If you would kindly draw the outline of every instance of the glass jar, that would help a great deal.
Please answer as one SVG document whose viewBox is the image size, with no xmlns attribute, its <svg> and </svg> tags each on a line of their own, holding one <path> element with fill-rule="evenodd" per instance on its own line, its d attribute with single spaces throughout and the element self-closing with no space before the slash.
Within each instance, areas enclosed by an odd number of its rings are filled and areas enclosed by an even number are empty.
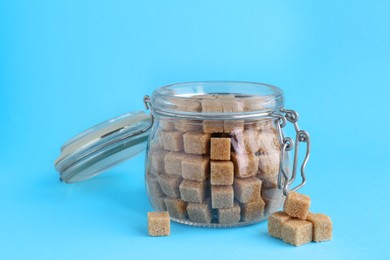
<svg viewBox="0 0 390 260">
<path fill-rule="evenodd" d="M 267 84 L 243 82 L 195 82 L 174 84 L 156 89 L 151 97 L 145 96 L 144 101 L 146 106 L 151 112 L 149 116 L 141 112 L 127 114 L 95 126 L 67 142 L 61 149 L 62 153 L 56 162 L 56 169 L 60 172 L 61 180 L 67 183 L 79 181 L 95 175 L 143 150 L 146 142 L 145 178 L 147 194 L 154 209 L 158 211 L 168 211 L 173 221 L 185 224 L 207 227 L 230 227 L 250 224 L 265 220 L 268 215 L 276 211 L 282 206 L 285 196 L 289 190 L 297 190 L 305 184 L 305 176 L 304 169 L 310 153 L 310 140 L 307 132 L 299 129 L 297 122 L 298 116 L 294 110 L 284 110 L 283 92 L 278 88 Z M 296 170 L 298 162 L 298 145 L 301 141 L 307 143 L 306 154 L 301 169 L 302 182 L 293 189 L 289 188 L 296 178 Z M 296 133 L 295 142 L 290 138 L 284 136 L 283 128 L 287 120 L 293 123 Z M 290 174 L 288 153 L 295 147 L 292 170 Z"/>
</svg>

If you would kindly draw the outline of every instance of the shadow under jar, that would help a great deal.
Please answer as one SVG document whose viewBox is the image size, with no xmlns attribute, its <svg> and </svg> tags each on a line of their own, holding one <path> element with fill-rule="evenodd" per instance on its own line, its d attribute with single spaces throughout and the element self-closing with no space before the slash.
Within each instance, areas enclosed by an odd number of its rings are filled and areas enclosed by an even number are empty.
<svg viewBox="0 0 390 260">
<path fill-rule="evenodd" d="M 282 187 L 289 182 L 289 178 L 282 178 L 280 167 L 288 167 L 288 156 L 281 153 L 284 146 L 284 135 L 280 126 L 282 116 L 280 112 L 283 108 L 283 94 L 279 88 L 265 84 L 242 82 L 195 82 L 169 85 L 155 90 L 151 98 L 146 97 L 146 101 L 151 110 L 154 122 L 149 139 L 146 156 L 146 186 L 149 199 L 155 209 L 161 211 L 168 210 L 172 220 L 184 224 L 207 227 L 230 227 L 250 224 L 265 220 L 268 215 L 278 210 L 282 205 L 285 198 Z"/>
</svg>

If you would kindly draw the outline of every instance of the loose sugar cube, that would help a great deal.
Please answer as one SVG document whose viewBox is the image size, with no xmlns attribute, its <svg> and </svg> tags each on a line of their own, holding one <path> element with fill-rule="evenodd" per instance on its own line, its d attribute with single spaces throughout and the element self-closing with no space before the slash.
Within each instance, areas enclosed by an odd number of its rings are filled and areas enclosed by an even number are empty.
<svg viewBox="0 0 390 260">
<path fill-rule="evenodd" d="M 185 159 L 182 162 L 182 177 L 185 179 L 199 181 L 204 181 L 209 175 L 209 158 L 205 156 L 197 155 L 187 155 Z"/>
<path fill-rule="evenodd" d="M 174 123 L 174 128 L 178 131 L 182 132 L 186 132 L 200 130 L 202 129 L 202 125 L 201 121 L 192 120 L 184 119 L 176 119 Z"/>
<path fill-rule="evenodd" d="M 240 212 L 241 214 L 241 209 L 238 203 L 236 202 L 234 202 L 234 206 L 229 208 L 220 208 L 217 210 L 218 214 L 218 223 L 227 225 L 234 224 L 239 222 L 241 217 Z"/>
<path fill-rule="evenodd" d="M 187 207 L 187 211 L 189 219 L 193 222 L 198 223 L 210 223 L 212 218 L 212 212 L 209 199 L 201 203 L 188 203 Z"/>
<path fill-rule="evenodd" d="M 251 177 L 247 178 L 236 178 L 233 185 L 235 198 L 242 203 L 243 203 L 260 200 L 261 198 L 261 187 L 262 183 L 258 178 L 254 177 Z"/>
<path fill-rule="evenodd" d="M 234 166 L 232 162 L 230 161 L 211 161 L 210 164 L 210 181 L 212 185 L 232 185 L 234 180 Z"/>
<path fill-rule="evenodd" d="M 296 192 L 289 192 L 284 205 L 284 211 L 290 216 L 304 220 L 306 219 L 309 211 L 309 209 L 311 202 L 310 197 L 307 196 Z"/>
<path fill-rule="evenodd" d="M 277 238 L 282 239 L 282 227 L 283 223 L 292 218 L 289 215 L 282 211 L 281 211 L 271 214 L 268 218 L 268 231 L 269 235 L 270 235 Z"/>
<path fill-rule="evenodd" d="M 204 200 L 206 191 L 206 182 L 204 181 L 200 181 L 202 182 L 196 181 L 186 180 L 184 179 L 181 183 L 179 187 L 180 192 L 182 200 L 189 202 L 200 203 Z"/>
<path fill-rule="evenodd" d="M 320 214 L 320 213 L 316 214 L 309 212 L 306 220 L 312 223 L 313 225 L 313 241 L 318 242 L 328 241 L 332 239 L 332 222 L 330 218 L 324 214 Z"/>
<path fill-rule="evenodd" d="M 277 153 L 267 154 L 261 154 L 258 156 L 259 160 L 259 165 L 260 175 L 267 176 L 271 178 L 278 175 L 279 171 L 280 161 L 280 155 L 279 150 Z"/>
<path fill-rule="evenodd" d="M 231 157 L 230 151 L 231 143 L 230 138 L 211 138 L 210 151 L 210 156 L 211 160 L 230 160 L 230 155 Z"/>
<path fill-rule="evenodd" d="M 187 216 L 187 212 L 186 210 L 187 204 L 188 203 L 180 199 L 174 198 L 165 198 L 164 201 L 167 209 L 169 213 L 172 218 L 181 219 L 185 219 Z"/>
<path fill-rule="evenodd" d="M 259 200 L 254 201 L 240 204 L 241 208 L 242 215 L 241 217 L 243 221 L 252 221 L 261 219 L 264 215 L 265 202 L 260 198 Z"/>
<path fill-rule="evenodd" d="M 182 174 L 182 170 L 181 163 L 184 159 L 186 156 L 186 154 L 185 153 L 177 152 L 169 152 L 164 156 L 165 171 L 167 174 L 171 174 L 181 176 Z"/>
<path fill-rule="evenodd" d="M 172 198 L 179 198 L 180 196 L 179 185 L 181 184 L 182 180 L 182 178 L 180 176 L 164 174 L 160 174 L 158 177 L 158 181 L 163 192 L 168 196 Z"/>
<path fill-rule="evenodd" d="M 313 224 L 310 222 L 304 220 L 296 219 L 292 219 L 285 221 L 282 225 L 282 237 L 283 241 L 295 246 L 300 246 L 300 245 L 308 243 L 312 241 L 312 234 Z"/>
<path fill-rule="evenodd" d="M 232 153 L 232 160 L 234 164 L 235 170 L 235 176 L 237 177 L 244 178 L 254 176 L 257 174 L 258 169 L 259 161 L 258 157 L 257 157 L 252 154 L 248 153 L 244 154 Z"/>
<path fill-rule="evenodd" d="M 155 152 L 151 152 L 150 159 L 152 168 L 159 173 L 165 173 L 165 168 L 164 161 L 165 155 L 169 152 L 165 151 L 153 151 Z"/>
<path fill-rule="evenodd" d="M 231 185 L 225 186 L 216 186 L 212 185 L 211 188 L 211 192 L 212 208 L 226 208 L 233 207 L 234 205 L 234 191 L 232 186 Z"/>
<path fill-rule="evenodd" d="M 151 236 L 168 236 L 170 233 L 170 217 L 168 212 L 148 212 L 148 234 Z"/>
<path fill-rule="evenodd" d="M 183 133 L 176 131 L 164 131 L 160 133 L 163 141 L 164 147 L 166 150 L 173 151 L 179 151 L 183 150 Z"/>
<path fill-rule="evenodd" d="M 184 145 L 184 150 L 186 153 L 195 154 L 206 154 L 209 152 L 210 148 L 210 138 L 211 138 L 210 134 L 198 132 L 188 132 L 183 135 Z"/>
<path fill-rule="evenodd" d="M 159 120 L 158 125 L 159 129 L 162 130 L 166 131 L 170 131 L 174 130 L 174 126 L 173 122 L 166 120 Z"/>
<path fill-rule="evenodd" d="M 151 175 L 147 175 L 146 177 L 147 191 L 153 196 L 157 196 L 161 197 L 165 195 L 162 190 L 158 181 L 158 178 L 155 176 Z"/>
</svg>

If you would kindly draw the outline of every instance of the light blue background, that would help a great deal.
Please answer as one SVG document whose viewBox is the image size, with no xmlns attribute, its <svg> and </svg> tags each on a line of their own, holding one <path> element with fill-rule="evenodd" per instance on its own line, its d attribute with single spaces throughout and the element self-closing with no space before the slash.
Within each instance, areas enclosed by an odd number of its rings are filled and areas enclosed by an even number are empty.
<svg viewBox="0 0 390 260">
<path fill-rule="evenodd" d="M 4 1 L 0 2 L 0 228 L 0 259 L 194 259 L 263 259 L 267 258 L 300 259 L 383 259 L 390 256 L 388 238 L 390 231 L 388 190 L 390 184 L 389 157 L 390 31 L 390 1 L 150 1 Z M 142 97 L 160 86 L 170 83 L 200 80 L 239 80 L 265 82 L 279 86 L 285 91 L 286 107 L 299 110 L 301 127 L 309 131 L 312 138 L 312 156 L 307 169 L 308 182 L 302 191 L 312 197 L 312 211 L 330 214 L 334 223 L 334 241 L 318 244 L 313 243 L 296 248 L 268 236 L 266 222 L 242 228 L 214 230 L 172 224 L 171 237 L 153 238 L 147 236 L 146 212 L 152 210 L 146 198 L 143 177 L 144 154 L 90 181 L 72 185 L 60 183 L 53 166 L 62 143 L 79 132 L 99 122 L 129 111 L 143 109 Z"/>
</svg>

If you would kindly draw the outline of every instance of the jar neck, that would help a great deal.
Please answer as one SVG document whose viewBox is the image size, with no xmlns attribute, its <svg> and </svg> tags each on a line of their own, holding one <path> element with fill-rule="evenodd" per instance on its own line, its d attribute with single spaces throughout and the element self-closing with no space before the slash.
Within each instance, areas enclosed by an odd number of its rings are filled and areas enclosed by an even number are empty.
<svg viewBox="0 0 390 260">
<path fill-rule="evenodd" d="M 260 83 L 225 81 L 210 81 L 208 82 L 196 82 L 180 83 L 166 86 L 156 89 L 153 93 L 151 101 L 153 114 L 157 117 L 174 117 L 198 120 L 227 120 L 261 118 L 266 117 L 278 112 L 283 108 L 284 100 L 282 90 L 274 86 Z M 215 106 L 219 109 L 207 109 L 207 102 L 211 107 Z M 240 109 L 232 109 L 229 107 L 233 104 Z"/>
</svg>

